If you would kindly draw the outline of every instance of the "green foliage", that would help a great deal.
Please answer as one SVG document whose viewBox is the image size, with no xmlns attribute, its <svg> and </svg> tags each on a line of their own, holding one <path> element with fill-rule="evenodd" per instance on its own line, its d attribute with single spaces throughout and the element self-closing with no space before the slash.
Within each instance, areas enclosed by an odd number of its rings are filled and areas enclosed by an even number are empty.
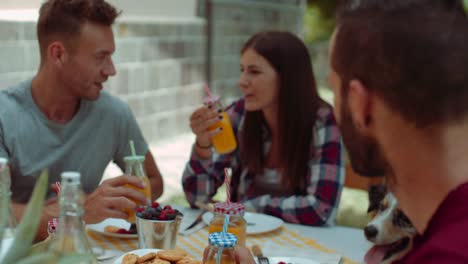
<svg viewBox="0 0 468 264">
<path fill-rule="evenodd" d="M 31 197 L 21 221 L 17 228 L 15 237 L 9 250 L 0 262 L 3 264 L 38 264 L 47 263 L 68 264 L 81 263 L 84 261 L 93 261 L 94 256 L 90 254 L 73 254 L 61 256 L 51 252 L 46 252 L 42 242 L 40 247 L 31 247 L 37 231 L 40 221 L 40 216 L 44 205 L 48 183 L 48 172 L 44 169 L 36 184 Z M 6 223 L 8 216 L 8 209 L 9 201 L 8 190 L 5 190 L 6 186 L 0 185 L 1 191 L 0 203 L 2 206 L 2 213 L 0 223 Z M 5 225 L 0 225 L 0 234 L 3 233 Z M 4 208 L 7 208 L 7 212 L 3 214 Z"/>
<path fill-rule="evenodd" d="M 334 15 L 336 7 L 336 0 L 324 0 L 322 1 L 317 0 L 313 1 L 308 1 L 308 4 L 304 19 L 305 21 L 305 42 L 309 44 L 318 41 L 328 40 L 332 33 L 335 26 L 335 19 Z"/>
<path fill-rule="evenodd" d="M 37 231 L 39 225 L 41 212 L 43 207 L 46 195 L 48 180 L 48 172 L 44 170 L 38 180 L 26 209 L 23 215 L 22 220 L 18 226 L 16 234 L 10 249 L 7 253 L 2 262 L 6 264 L 11 263 L 15 263 L 28 254 Z"/>
</svg>

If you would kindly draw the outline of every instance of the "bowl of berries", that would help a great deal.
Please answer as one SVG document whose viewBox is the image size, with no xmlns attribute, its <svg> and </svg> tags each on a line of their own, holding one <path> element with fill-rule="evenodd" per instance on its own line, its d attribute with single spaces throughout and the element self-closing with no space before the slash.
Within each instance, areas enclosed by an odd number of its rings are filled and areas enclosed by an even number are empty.
<svg viewBox="0 0 468 264">
<path fill-rule="evenodd" d="M 136 225 L 138 233 L 139 246 L 141 249 L 146 248 L 169 249 L 173 249 L 175 248 L 177 236 L 183 216 L 181 212 L 173 208 L 169 205 L 162 206 L 158 202 L 154 202 L 150 207 L 149 205 L 139 206 L 136 210 Z"/>
</svg>

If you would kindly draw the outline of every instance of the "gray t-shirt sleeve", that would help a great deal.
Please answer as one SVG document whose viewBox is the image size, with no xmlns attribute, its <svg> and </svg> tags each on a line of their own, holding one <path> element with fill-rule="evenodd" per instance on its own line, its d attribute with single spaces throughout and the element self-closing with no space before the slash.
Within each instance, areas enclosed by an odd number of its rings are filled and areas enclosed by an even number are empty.
<svg viewBox="0 0 468 264">
<path fill-rule="evenodd" d="M 0 118 L 0 157 L 9 159 L 9 155 L 8 155 L 5 142 L 3 128 L 4 130 L 3 125 Z"/>
<path fill-rule="evenodd" d="M 117 142 L 117 148 L 113 159 L 116 164 L 124 171 L 125 171 L 124 157 L 131 155 L 131 151 L 129 143 L 130 140 L 133 140 L 135 146 L 136 154 L 139 155 L 145 156 L 148 151 L 149 147 L 133 114 L 129 106 L 125 104 L 124 110 L 121 116 L 121 121 L 119 125 L 119 134 L 116 140 Z"/>
</svg>

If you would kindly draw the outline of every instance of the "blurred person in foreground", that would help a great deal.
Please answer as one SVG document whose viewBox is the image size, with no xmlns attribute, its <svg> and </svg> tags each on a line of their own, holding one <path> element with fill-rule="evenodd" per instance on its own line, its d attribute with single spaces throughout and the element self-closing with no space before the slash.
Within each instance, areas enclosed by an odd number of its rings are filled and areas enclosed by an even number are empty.
<svg viewBox="0 0 468 264">
<path fill-rule="evenodd" d="M 402 209 L 418 231 L 412 250 L 396 263 L 468 263 L 468 235 L 468 203 L 468 142 L 465 137 L 468 132 L 468 50 L 468 21 L 460 1 L 409 0 L 396 1 L 352 1 L 339 13 L 337 27 L 330 45 L 330 59 L 329 82 L 335 93 L 335 111 L 354 170 L 364 176 L 386 175 L 389 188 L 395 195 Z M 249 251 L 239 250 L 237 254 L 244 259 L 251 257 Z"/>
<path fill-rule="evenodd" d="M 339 131 L 331 107 L 319 97 L 308 51 L 303 42 L 297 36 L 288 32 L 271 31 L 257 33 L 246 42 L 241 51 L 239 84 L 243 97 L 226 108 L 230 118 L 239 147 L 231 153 L 217 156 L 211 149 L 211 138 L 219 132 L 208 128 L 219 121 L 219 115 L 211 105 L 202 106 L 191 115 L 190 124 L 196 139 L 189 162 L 183 174 L 182 183 L 187 199 L 192 206 L 198 201 L 205 202 L 210 201 L 224 181 L 224 167 L 232 168 L 231 195 L 233 201 L 242 203 L 247 209 L 279 217 L 288 222 L 309 225 L 334 225 L 342 188 L 344 183 L 344 152 Z"/>
<path fill-rule="evenodd" d="M 106 180 L 99 186 L 104 170 L 111 160 L 124 170 L 124 157 L 131 154 L 128 140 L 134 140 L 137 154 L 145 155 L 144 166 L 151 183 L 152 199 L 159 197 L 163 190 L 163 181 L 154 159 L 130 109 L 124 102 L 102 90 L 104 82 L 111 76 L 115 75 L 116 71 L 111 57 L 115 50 L 112 25 L 119 14 L 114 7 L 102 0 L 50 0 L 43 3 L 39 11 L 37 31 L 40 53 L 40 66 L 37 74 L 32 78 L 0 92 L 0 157 L 8 158 L 11 167 L 13 208 L 17 218 L 21 218 L 37 177 L 43 169 L 49 168 L 49 180 L 51 184 L 60 180 L 60 173 L 64 171 L 77 171 L 81 173 L 81 182 L 86 195 L 84 219 L 87 223 L 97 223 L 109 217 L 118 218 L 128 218 L 124 210 L 134 208 L 137 202 L 145 204 L 151 202 L 142 193 L 123 186 L 129 184 L 142 188 L 144 183 L 132 176 L 122 176 Z M 46 204 L 41 217 L 38 239 L 46 237 L 47 220 L 58 216 L 58 207 L 56 198 L 51 198 Z"/>
</svg>

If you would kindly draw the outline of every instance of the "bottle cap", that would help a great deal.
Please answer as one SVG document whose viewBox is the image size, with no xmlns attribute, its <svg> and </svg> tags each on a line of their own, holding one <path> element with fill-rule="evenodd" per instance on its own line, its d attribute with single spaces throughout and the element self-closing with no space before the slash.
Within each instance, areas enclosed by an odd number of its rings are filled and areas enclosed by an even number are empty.
<svg viewBox="0 0 468 264">
<path fill-rule="evenodd" d="M 237 243 L 237 237 L 234 235 L 230 233 L 226 233 L 225 232 L 224 237 L 222 232 L 217 232 L 210 234 L 208 239 L 211 246 L 221 247 L 224 248 L 228 248 L 235 247 Z"/>
<path fill-rule="evenodd" d="M 67 172 L 62 172 L 61 177 L 62 182 L 71 183 L 80 183 L 80 179 L 81 175 L 79 172 L 69 171 L 65 171 Z"/>
<path fill-rule="evenodd" d="M 214 212 L 229 215 L 243 215 L 245 211 L 245 206 L 239 203 L 225 202 L 220 202 L 215 204 L 214 205 Z"/>
</svg>

